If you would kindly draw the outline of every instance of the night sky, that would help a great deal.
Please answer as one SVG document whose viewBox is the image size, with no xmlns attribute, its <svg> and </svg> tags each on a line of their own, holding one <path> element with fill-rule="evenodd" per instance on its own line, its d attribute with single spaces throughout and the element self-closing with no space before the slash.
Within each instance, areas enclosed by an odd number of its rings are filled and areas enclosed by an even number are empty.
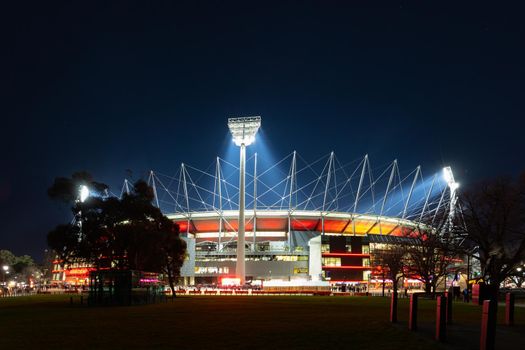
<svg viewBox="0 0 525 350">
<path fill-rule="evenodd" d="M 41 258 L 48 230 L 71 219 L 68 209 L 49 200 L 45 192 L 56 176 L 67 176 L 77 170 L 87 170 L 118 193 L 129 168 L 136 180 L 152 169 L 173 175 L 182 161 L 198 167 L 206 167 L 231 146 L 225 121 L 229 116 L 262 115 L 264 140 L 276 160 L 296 149 L 303 157 L 313 160 L 334 150 L 342 160 L 352 160 L 368 153 L 372 163 L 383 163 L 397 158 L 401 169 L 412 169 L 419 164 L 432 171 L 451 164 L 463 189 L 482 179 L 500 175 L 515 175 L 524 170 L 525 32 L 524 8 L 491 2 L 425 2 L 388 2 L 388 6 L 374 7 L 371 1 L 274 2 L 193 2 L 145 1 L 140 6 L 130 1 L 70 1 L 62 3 L 13 1 L 16 5 L 2 5 L 1 101 L 0 248 Z"/>
</svg>

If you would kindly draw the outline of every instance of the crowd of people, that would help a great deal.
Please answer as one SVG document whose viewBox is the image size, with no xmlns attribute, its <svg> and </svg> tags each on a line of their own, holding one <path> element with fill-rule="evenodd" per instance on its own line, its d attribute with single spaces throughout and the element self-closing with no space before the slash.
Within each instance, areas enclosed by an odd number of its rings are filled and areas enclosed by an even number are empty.
<svg viewBox="0 0 525 350">
<path fill-rule="evenodd" d="M 10 287 L 8 286 L 1 286 L 0 289 L 0 297 L 9 297 L 27 295 L 34 294 L 37 290 L 28 286 L 23 287 L 21 286 Z"/>
</svg>

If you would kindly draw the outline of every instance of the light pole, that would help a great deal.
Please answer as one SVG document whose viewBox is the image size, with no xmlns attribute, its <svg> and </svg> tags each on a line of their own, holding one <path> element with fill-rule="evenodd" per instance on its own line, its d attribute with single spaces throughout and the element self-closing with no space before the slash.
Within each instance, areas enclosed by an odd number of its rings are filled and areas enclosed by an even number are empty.
<svg viewBox="0 0 525 350">
<path fill-rule="evenodd" d="M 233 138 L 234 143 L 240 147 L 240 169 L 239 188 L 239 208 L 238 229 L 237 250 L 236 273 L 237 276 L 240 280 L 240 284 L 244 286 L 245 280 L 245 175 L 246 147 L 255 142 L 255 136 L 261 124 L 261 117 L 258 116 L 251 117 L 229 118 L 228 121 L 228 126 Z"/>
</svg>

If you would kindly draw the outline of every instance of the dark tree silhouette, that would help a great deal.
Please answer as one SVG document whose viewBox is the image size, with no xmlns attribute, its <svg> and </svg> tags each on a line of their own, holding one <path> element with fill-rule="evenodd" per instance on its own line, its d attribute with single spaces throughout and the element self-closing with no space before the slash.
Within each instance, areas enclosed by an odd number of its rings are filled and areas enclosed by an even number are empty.
<svg viewBox="0 0 525 350">
<path fill-rule="evenodd" d="M 490 288 L 491 295 L 495 298 L 498 293 L 500 284 L 507 278 L 513 275 L 525 257 L 525 173 L 519 179 L 515 180 L 508 178 L 500 178 L 482 183 L 462 194 L 461 199 L 468 238 L 473 245 L 477 246 L 482 270 L 482 276 Z"/>
<path fill-rule="evenodd" d="M 163 270 L 167 277 L 169 285 L 171 289 L 173 297 L 176 297 L 175 286 L 176 279 L 180 274 L 180 270 L 186 257 L 186 242 L 179 238 L 179 229 L 178 225 L 174 225 L 175 234 L 172 232 L 165 232 L 161 241 L 158 241 L 162 244 L 161 248 L 163 253 L 162 256 L 164 260 L 163 263 Z"/>
<path fill-rule="evenodd" d="M 379 249 L 374 249 L 373 254 L 373 265 L 383 270 L 384 272 L 392 281 L 394 303 L 392 319 L 392 322 L 397 322 L 397 308 L 398 286 L 399 280 L 403 277 L 407 265 L 406 256 L 407 254 L 405 245 L 401 244 L 389 244 Z"/>
<path fill-rule="evenodd" d="M 490 298 L 490 312 L 494 317 L 489 318 L 490 322 L 488 330 L 489 334 L 495 334 L 496 326 L 498 296 L 501 283 L 507 278 L 513 275 L 524 259 L 525 255 L 525 173 L 516 180 L 509 178 L 500 178 L 482 183 L 462 194 L 461 199 L 468 238 L 473 246 L 477 246 L 482 272 L 482 278 L 487 284 L 487 291 Z"/>
<path fill-rule="evenodd" d="M 154 196 L 152 188 L 141 180 L 137 181 L 130 192 L 123 195 L 121 199 L 107 196 L 107 186 L 93 181 L 88 172 L 75 173 L 71 178 L 57 178 L 48 192 L 50 197 L 72 205 L 72 211 L 76 219 L 76 224 L 60 225 L 48 234 L 48 244 L 63 262 L 81 261 L 91 264 L 97 268 L 112 266 L 118 269 L 131 269 L 135 270 L 166 273 L 173 291 L 174 283 L 184 259 L 186 245 L 179 235 L 178 226 L 165 216 L 152 203 Z M 89 197 L 85 202 L 77 201 L 80 185 L 87 185 L 99 195 Z"/>
<path fill-rule="evenodd" d="M 453 227 L 455 227 L 448 218 L 448 213 L 444 212 L 437 216 L 433 215 L 422 220 L 414 231 L 410 234 L 415 244 L 406 245 L 407 259 L 407 274 L 412 278 L 420 280 L 425 286 L 425 293 L 435 295 L 438 282 L 444 278 L 447 274 L 451 259 L 457 257 L 459 253 L 458 238 L 455 234 Z"/>
</svg>

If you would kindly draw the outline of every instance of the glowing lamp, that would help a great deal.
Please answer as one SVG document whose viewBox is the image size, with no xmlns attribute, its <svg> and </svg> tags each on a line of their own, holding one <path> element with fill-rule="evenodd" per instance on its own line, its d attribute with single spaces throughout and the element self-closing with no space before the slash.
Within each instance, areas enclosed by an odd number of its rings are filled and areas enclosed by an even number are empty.
<svg viewBox="0 0 525 350">
<path fill-rule="evenodd" d="M 261 116 L 255 116 L 251 117 L 228 118 L 228 127 L 232 135 L 234 143 L 238 146 L 244 145 L 247 146 L 251 144 L 255 141 L 255 136 L 257 132 L 261 125 Z"/>
<path fill-rule="evenodd" d="M 80 201 L 83 202 L 89 197 L 89 190 L 87 186 L 83 185 L 80 188 Z"/>
<path fill-rule="evenodd" d="M 452 170 L 450 166 L 448 166 L 443 168 L 443 177 L 446 182 L 451 190 L 451 191 L 455 191 L 459 187 L 459 183 L 455 182 L 455 181 Z"/>
<path fill-rule="evenodd" d="M 448 184 L 454 183 L 454 177 L 450 166 L 448 166 L 443 168 L 443 176 L 445 180 Z"/>
</svg>

